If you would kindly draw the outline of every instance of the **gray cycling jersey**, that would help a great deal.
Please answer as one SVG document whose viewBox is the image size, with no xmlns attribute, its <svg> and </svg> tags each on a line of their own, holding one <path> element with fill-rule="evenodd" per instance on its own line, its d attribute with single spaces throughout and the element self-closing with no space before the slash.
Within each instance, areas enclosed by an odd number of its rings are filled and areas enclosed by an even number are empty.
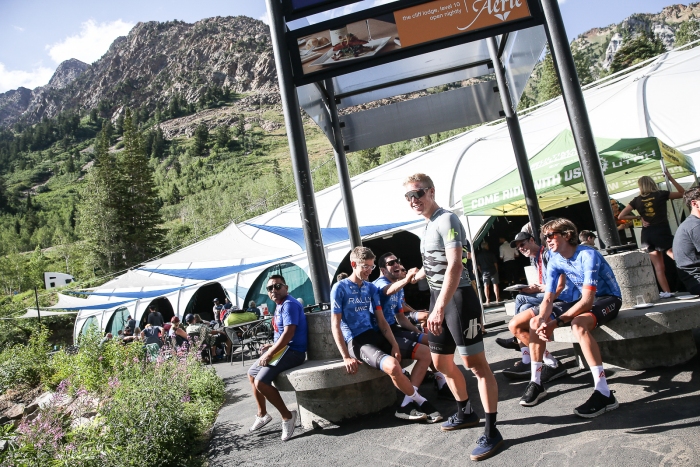
<svg viewBox="0 0 700 467">
<path fill-rule="evenodd" d="M 455 214 L 442 208 L 438 208 L 426 225 L 421 241 L 420 248 L 423 259 L 423 265 L 430 288 L 434 290 L 440 290 L 443 284 L 448 264 L 445 251 L 448 248 L 461 248 L 466 242 L 466 236 L 463 226 Z M 470 286 L 471 282 L 464 268 L 460 280 L 459 287 Z"/>
</svg>

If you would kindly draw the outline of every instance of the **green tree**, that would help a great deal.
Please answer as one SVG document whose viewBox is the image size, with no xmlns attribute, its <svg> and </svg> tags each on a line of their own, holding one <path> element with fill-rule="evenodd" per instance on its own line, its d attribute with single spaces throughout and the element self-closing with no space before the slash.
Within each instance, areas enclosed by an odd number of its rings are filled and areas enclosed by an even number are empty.
<svg viewBox="0 0 700 467">
<path fill-rule="evenodd" d="M 65 165 L 65 172 L 68 173 L 74 173 L 75 171 L 75 166 L 73 156 L 69 154 L 68 158 Z"/>
<path fill-rule="evenodd" d="M 162 128 L 158 125 L 153 133 L 153 137 L 151 145 L 148 149 L 152 158 L 160 159 L 164 156 L 166 147 L 166 142 Z"/>
<path fill-rule="evenodd" d="M 561 94 L 561 89 L 552 56 L 548 49 L 543 62 L 541 70 L 540 78 L 537 84 L 537 99 L 538 103 L 544 102 L 557 97 Z"/>
<path fill-rule="evenodd" d="M 574 49 L 572 53 L 580 85 L 583 86 L 593 82 L 595 79 L 591 71 L 592 64 L 591 63 L 590 56 L 584 51 L 580 49 Z"/>
<path fill-rule="evenodd" d="M 228 125 L 221 125 L 217 127 L 215 136 L 216 146 L 221 149 L 227 148 L 231 140 L 231 137 Z"/>
<path fill-rule="evenodd" d="M 208 128 L 204 123 L 200 123 L 196 128 L 194 133 L 193 150 L 195 156 L 203 156 L 206 149 L 209 136 L 209 132 Z"/>
<path fill-rule="evenodd" d="M 245 128 L 245 117 L 243 114 L 239 114 L 236 129 L 236 136 L 240 138 L 242 138 L 245 134 L 246 133 Z"/>
<path fill-rule="evenodd" d="M 664 52 L 665 48 L 662 41 L 657 37 L 650 33 L 643 33 L 635 38 L 624 43 L 615 54 L 610 66 L 610 71 L 613 73 L 620 71 L 643 61 L 654 57 Z"/>
<path fill-rule="evenodd" d="M 179 203 L 181 198 L 180 192 L 176 184 L 173 184 L 173 186 L 168 199 L 169 204 L 174 205 Z"/>
<path fill-rule="evenodd" d="M 162 219 L 159 212 L 158 200 L 154 187 L 153 170 L 149 164 L 148 158 L 141 136 L 137 131 L 132 120 L 131 111 L 127 108 L 125 112 L 124 127 L 124 149 L 119 155 L 119 163 L 127 198 L 120 208 L 121 226 L 125 234 L 125 251 L 127 264 L 131 265 L 145 260 L 155 255 L 163 246 L 164 234 L 160 226 Z"/>
<path fill-rule="evenodd" d="M 675 33 L 675 47 L 679 47 L 694 41 L 700 39 L 700 21 L 694 18 L 680 24 L 678 28 Z"/>
</svg>

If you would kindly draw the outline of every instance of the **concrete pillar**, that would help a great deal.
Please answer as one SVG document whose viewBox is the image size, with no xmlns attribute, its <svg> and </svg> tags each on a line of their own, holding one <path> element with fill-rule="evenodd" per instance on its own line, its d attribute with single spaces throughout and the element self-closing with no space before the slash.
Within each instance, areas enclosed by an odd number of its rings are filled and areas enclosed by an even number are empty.
<svg viewBox="0 0 700 467">
<path fill-rule="evenodd" d="M 308 360 L 317 360 L 340 359 L 340 354 L 334 340 L 331 330 L 331 311 L 305 314 L 307 318 L 308 340 L 307 356 Z"/>
<path fill-rule="evenodd" d="M 647 303 L 652 303 L 657 302 L 660 298 L 653 267 L 648 253 L 637 251 L 631 251 L 608 256 L 604 257 L 611 267 L 614 273 L 622 292 L 622 308 L 630 308 L 636 305 L 636 297 L 641 294 Z"/>
</svg>

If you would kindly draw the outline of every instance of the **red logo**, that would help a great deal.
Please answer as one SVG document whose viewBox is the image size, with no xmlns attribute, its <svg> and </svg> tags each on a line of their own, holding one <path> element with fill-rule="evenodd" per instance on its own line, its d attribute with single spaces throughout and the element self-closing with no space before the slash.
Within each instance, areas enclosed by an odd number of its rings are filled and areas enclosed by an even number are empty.
<svg viewBox="0 0 700 467">
<path fill-rule="evenodd" d="M 524 352 L 523 350 L 523 355 L 530 355 L 529 352 L 530 351 L 525 350 Z"/>
<path fill-rule="evenodd" d="M 542 368 L 544 367 L 541 366 L 537 368 L 536 372 L 542 372 Z"/>
<path fill-rule="evenodd" d="M 604 377 L 605 379 L 605 375 L 604 371 L 601 371 L 599 375 L 599 378 L 603 379 Z"/>
</svg>

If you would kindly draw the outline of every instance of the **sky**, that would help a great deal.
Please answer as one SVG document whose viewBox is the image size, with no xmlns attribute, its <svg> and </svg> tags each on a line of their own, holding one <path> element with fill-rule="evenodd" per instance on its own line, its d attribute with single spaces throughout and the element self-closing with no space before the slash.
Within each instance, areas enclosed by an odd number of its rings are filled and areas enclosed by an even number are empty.
<svg viewBox="0 0 700 467">
<path fill-rule="evenodd" d="M 127 33 L 137 22 L 179 20 L 191 23 L 208 17 L 244 15 L 267 21 L 265 0 L 121 0 L 108 2 L 104 0 L 0 0 L 0 93 L 23 86 L 31 89 L 47 84 L 57 66 L 64 60 L 75 58 L 87 63 L 95 62 L 106 52 L 114 39 Z M 593 27 L 601 27 L 621 21 L 632 13 L 655 13 L 674 2 L 670 0 L 558 0 L 570 40 Z"/>
</svg>

